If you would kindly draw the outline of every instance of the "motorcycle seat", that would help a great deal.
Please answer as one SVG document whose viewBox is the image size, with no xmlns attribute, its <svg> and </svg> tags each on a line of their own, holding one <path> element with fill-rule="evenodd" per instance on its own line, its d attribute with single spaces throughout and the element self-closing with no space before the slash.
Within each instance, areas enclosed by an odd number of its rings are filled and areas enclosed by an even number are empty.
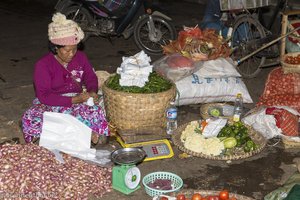
<svg viewBox="0 0 300 200">
<path fill-rule="evenodd" d="M 98 0 L 97 7 L 99 9 L 105 12 L 108 16 L 113 18 L 118 17 L 124 16 L 127 12 L 130 7 L 130 0 Z"/>
</svg>

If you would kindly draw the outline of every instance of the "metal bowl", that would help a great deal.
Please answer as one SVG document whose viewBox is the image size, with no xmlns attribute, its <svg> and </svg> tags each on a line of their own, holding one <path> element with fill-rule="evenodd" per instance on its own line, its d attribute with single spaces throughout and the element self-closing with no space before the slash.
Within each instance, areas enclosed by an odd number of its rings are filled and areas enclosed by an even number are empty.
<svg viewBox="0 0 300 200">
<path fill-rule="evenodd" d="M 111 154 L 111 160 L 115 163 L 121 165 L 132 165 L 141 162 L 146 156 L 146 155 L 145 151 L 141 148 L 123 148 L 113 151 Z"/>
</svg>

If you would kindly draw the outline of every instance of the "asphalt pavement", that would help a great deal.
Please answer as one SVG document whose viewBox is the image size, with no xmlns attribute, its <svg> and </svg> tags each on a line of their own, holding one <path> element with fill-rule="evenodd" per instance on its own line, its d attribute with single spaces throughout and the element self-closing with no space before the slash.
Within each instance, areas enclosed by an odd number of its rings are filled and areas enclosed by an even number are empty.
<svg viewBox="0 0 300 200">
<path fill-rule="evenodd" d="M 43 55 L 47 53 L 47 27 L 53 12 L 53 3 L 42 5 L 28 1 L 22 4 L 15 1 L 3 0 L 0 3 L 0 45 L 0 76 L 6 82 L 0 81 L 0 138 L 10 139 L 16 137 L 23 141 L 19 125 L 21 116 L 25 110 L 29 107 L 34 96 L 32 81 L 33 64 Z M 280 144 L 274 147 L 268 145 L 262 153 L 247 159 L 229 162 L 209 160 L 193 157 L 182 159 L 178 157 L 180 151 L 173 145 L 175 156 L 172 158 L 141 163 L 139 167 L 143 176 L 154 171 L 169 171 L 177 174 L 184 180 L 184 189 L 207 190 L 218 190 L 226 188 L 233 192 L 246 195 L 258 199 L 262 199 L 264 195 L 279 187 L 296 169 L 293 164 L 293 159 L 300 156 L 299 150 L 286 149 Z M 85 42 L 85 50 L 95 70 L 106 70 L 110 72 L 115 72 L 116 68 L 122 63 L 122 56 L 133 55 L 139 51 L 134 44 L 132 39 L 113 38 L 112 43 L 105 38 L 94 37 Z M 165 14 L 171 16 L 178 31 L 184 26 L 194 26 L 201 21 L 206 4 L 180 1 L 163 1 L 158 4 Z M 252 108 L 258 100 L 264 88 L 266 78 L 272 68 L 263 69 L 257 78 L 244 80 L 254 103 L 245 106 Z M 200 105 L 179 106 L 179 125 L 195 119 L 199 119 L 200 115 L 199 111 Z M 115 191 L 109 193 L 102 198 L 107 200 L 126 199 L 138 200 L 150 199 L 142 188 L 128 196 Z"/>
</svg>

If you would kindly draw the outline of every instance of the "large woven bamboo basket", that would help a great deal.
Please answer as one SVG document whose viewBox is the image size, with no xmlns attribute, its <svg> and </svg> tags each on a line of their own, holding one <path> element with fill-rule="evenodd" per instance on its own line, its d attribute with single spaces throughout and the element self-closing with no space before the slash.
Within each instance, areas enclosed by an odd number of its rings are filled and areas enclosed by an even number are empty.
<svg viewBox="0 0 300 200">
<path fill-rule="evenodd" d="M 144 129 L 148 127 L 166 127 L 166 120 L 165 113 L 167 106 L 169 106 L 170 101 L 174 100 L 176 93 L 176 88 L 174 84 L 169 90 L 163 92 L 157 93 L 142 94 L 138 93 L 130 93 L 118 91 L 111 89 L 107 87 L 107 81 L 103 84 L 104 103 L 108 120 L 119 130 Z"/>
<path fill-rule="evenodd" d="M 285 74 L 290 73 L 300 73 L 300 64 L 290 64 L 285 62 L 285 60 L 287 56 L 291 56 L 295 57 L 299 55 L 300 53 L 300 52 L 293 52 L 295 53 L 291 53 L 285 54 L 282 58 L 281 63 L 283 70 L 283 71 Z"/>
</svg>

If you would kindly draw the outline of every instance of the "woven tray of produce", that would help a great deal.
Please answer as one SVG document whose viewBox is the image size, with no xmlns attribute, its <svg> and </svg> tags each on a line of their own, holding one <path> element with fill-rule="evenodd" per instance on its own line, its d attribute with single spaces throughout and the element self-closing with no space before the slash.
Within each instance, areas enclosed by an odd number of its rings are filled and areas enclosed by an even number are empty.
<svg viewBox="0 0 300 200">
<path fill-rule="evenodd" d="M 240 122 L 234 123 L 229 123 L 224 126 L 221 130 L 216 137 L 206 138 L 203 136 L 199 130 L 201 125 L 197 125 L 202 123 L 197 121 L 193 121 L 180 126 L 175 132 L 172 136 L 172 140 L 175 146 L 176 146 L 182 151 L 190 155 L 197 157 L 214 160 L 235 160 L 244 159 L 255 155 L 261 152 L 265 148 L 267 141 L 261 134 L 257 132 L 251 127 Z"/>
<path fill-rule="evenodd" d="M 199 196 L 202 198 L 213 199 L 211 198 L 216 199 L 215 197 L 220 197 L 217 199 L 225 199 L 248 200 L 254 200 L 254 198 L 230 192 L 231 191 L 224 190 L 220 191 L 214 190 L 192 190 L 184 189 L 186 190 L 181 190 L 180 192 L 176 194 L 177 199 L 180 199 L 179 197 L 181 197 L 184 195 L 185 199 L 200 199 Z"/>
</svg>

